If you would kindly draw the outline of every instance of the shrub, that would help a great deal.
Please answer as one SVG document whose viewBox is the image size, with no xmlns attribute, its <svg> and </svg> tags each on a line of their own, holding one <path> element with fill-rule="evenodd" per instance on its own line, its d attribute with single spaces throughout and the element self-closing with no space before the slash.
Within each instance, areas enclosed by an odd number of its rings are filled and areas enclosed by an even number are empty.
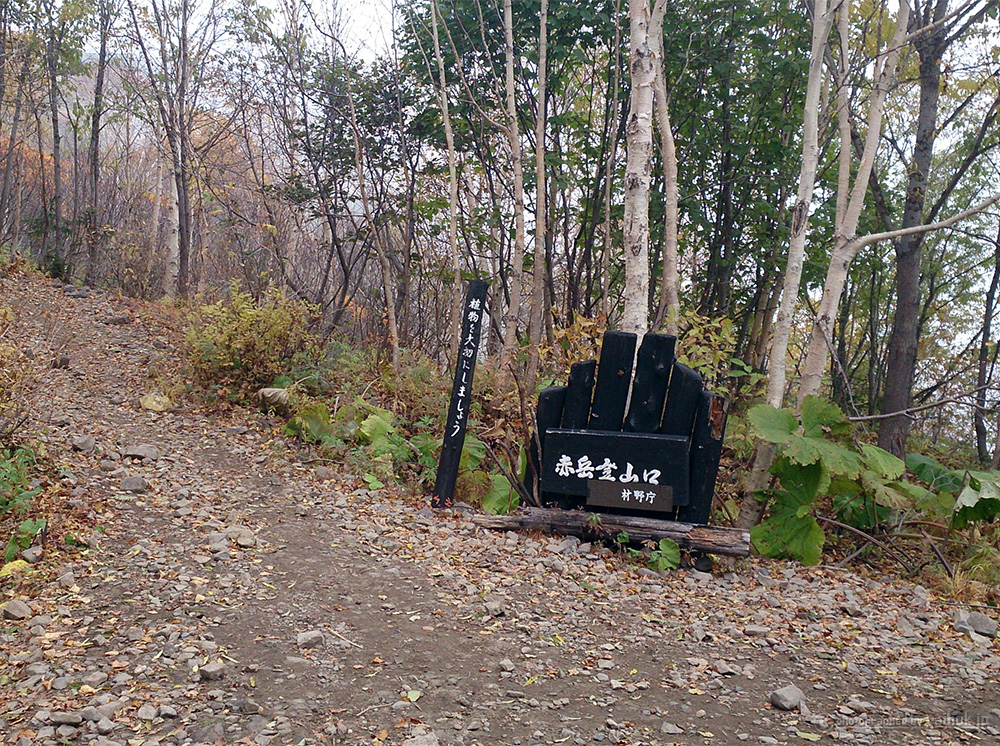
<svg viewBox="0 0 1000 746">
<path fill-rule="evenodd" d="M 191 371 L 195 382 L 209 389 L 226 390 L 239 399 L 248 399 L 255 391 L 272 383 L 276 378 L 290 371 L 306 369 L 315 365 L 321 353 L 320 340 L 312 333 L 312 327 L 318 316 L 316 309 L 308 304 L 289 298 L 281 291 L 271 294 L 258 301 L 248 294 L 234 289 L 229 300 L 202 306 L 192 314 L 187 333 Z"/>
</svg>

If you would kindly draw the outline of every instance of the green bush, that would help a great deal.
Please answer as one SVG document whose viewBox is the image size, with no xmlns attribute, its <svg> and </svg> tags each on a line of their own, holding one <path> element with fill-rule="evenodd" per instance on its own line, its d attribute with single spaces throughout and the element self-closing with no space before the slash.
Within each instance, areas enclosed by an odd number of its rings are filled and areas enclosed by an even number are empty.
<svg viewBox="0 0 1000 746">
<path fill-rule="evenodd" d="M 191 316 L 187 335 L 191 372 L 196 383 L 206 388 L 231 395 L 237 399 L 246 400 L 257 390 L 270 384 L 289 371 L 306 369 L 316 365 L 321 353 L 320 341 L 311 330 L 318 316 L 316 310 L 310 305 L 276 292 L 258 301 L 248 294 L 234 289 L 229 300 L 199 307 Z"/>
</svg>

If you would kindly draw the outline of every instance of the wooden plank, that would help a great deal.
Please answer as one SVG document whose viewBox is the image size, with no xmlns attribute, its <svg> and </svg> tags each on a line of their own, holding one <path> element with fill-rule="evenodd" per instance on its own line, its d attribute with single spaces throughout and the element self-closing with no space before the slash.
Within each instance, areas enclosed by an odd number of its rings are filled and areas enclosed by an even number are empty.
<svg viewBox="0 0 1000 746">
<path fill-rule="evenodd" d="M 589 418 L 597 364 L 596 359 L 575 363 L 571 366 L 561 424 L 562 429 L 582 429 L 587 427 Z"/>
<path fill-rule="evenodd" d="M 552 429 L 546 435 L 542 458 L 541 485 L 545 491 L 569 495 L 589 496 L 591 492 L 590 483 L 596 481 L 610 482 L 620 488 L 620 494 L 628 493 L 630 505 L 620 507 L 647 511 L 645 492 L 660 492 L 652 486 L 670 486 L 671 507 L 689 503 L 689 439 L 656 434 L 624 433 L 609 433 L 604 431 Z M 643 493 L 642 500 L 635 494 L 637 490 Z"/>
<path fill-rule="evenodd" d="M 531 440 L 528 450 L 528 459 L 524 481 L 526 489 L 539 500 L 543 499 L 536 489 L 537 477 L 541 472 L 541 455 L 544 451 L 544 441 L 547 430 L 558 427 L 561 420 L 567 390 L 567 386 L 552 386 L 540 391 L 536 413 L 535 435 Z"/>
<path fill-rule="evenodd" d="M 662 538 L 670 538 L 685 549 L 734 556 L 748 556 L 750 552 L 750 531 L 736 528 L 707 526 L 676 521 L 578 511 L 549 510 L 540 508 L 530 508 L 507 516 L 471 515 L 472 522 L 481 527 L 494 530 L 539 530 L 562 535 L 575 535 L 585 539 L 613 540 L 621 531 L 625 531 L 633 541 L 658 541 Z"/>
<path fill-rule="evenodd" d="M 486 296 L 489 282 L 482 280 L 472 280 L 469 285 L 463 308 L 462 339 L 455 371 L 445 433 L 431 503 L 433 509 L 451 508 L 465 438 L 483 317 L 486 313 Z"/>
<path fill-rule="evenodd" d="M 696 523 L 707 523 L 710 517 L 722 449 L 728 409 L 728 400 L 721 396 L 707 392 L 702 392 L 692 438 L 690 462 L 690 499 L 688 505 L 678 511 L 678 520 Z"/>
<path fill-rule="evenodd" d="M 698 372 L 676 361 L 673 366 L 668 393 L 660 433 L 687 437 L 691 436 L 703 386 L 703 380 Z"/>
<path fill-rule="evenodd" d="M 595 430 L 616 431 L 621 429 L 627 403 L 637 339 L 635 334 L 623 332 L 607 332 L 604 336 L 588 427 Z"/>
<path fill-rule="evenodd" d="M 637 358 L 636 369 L 632 386 L 629 410 L 622 429 L 627 432 L 656 432 L 661 422 L 674 355 L 676 337 L 659 334 L 645 334 Z"/>
</svg>

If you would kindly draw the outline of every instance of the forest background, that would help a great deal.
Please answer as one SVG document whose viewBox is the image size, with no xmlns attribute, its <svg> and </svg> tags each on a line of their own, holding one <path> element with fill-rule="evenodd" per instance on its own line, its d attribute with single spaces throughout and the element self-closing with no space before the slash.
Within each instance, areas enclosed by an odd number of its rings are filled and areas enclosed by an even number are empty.
<svg viewBox="0 0 1000 746">
<path fill-rule="evenodd" d="M 392 40 L 378 53 L 349 48 L 336 5 L 295 0 L 259 4 L 250 0 L 2 0 L 0 6 L 0 239 L 7 255 L 24 255 L 56 277 L 144 298 L 195 301 L 191 357 L 206 386 L 237 398 L 262 385 L 298 392 L 291 429 L 317 445 L 386 443 L 376 484 L 410 455 L 430 463 L 439 403 L 397 408 L 406 375 L 441 381 L 457 346 L 462 281 L 475 277 L 491 280 L 490 317 L 481 347 L 486 376 L 468 468 L 489 460 L 500 471 L 481 482 L 493 501 L 529 499 L 512 488 L 530 394 L 596 349 L 605 328 L 678 333 L 684 360 L 732 398 L 729 489 L 722 507 L 730 519 L 754 526 L 773 507 L 755 542 L 762 551 L 814 560 L 823 535 L 813 510 L 866 536 L 918 516 L 929 547 L 947 546 L 953 529 L 991 521 L 1000 511 L 994 473 L 1000 453 L 994 321 L 1000 272 L 1000 127 L 1000 46 L 996 0 L 812 3 L 615 0 L 435 0 L 386 6 L 381 22 Z M 272 360 L 250 375 L 244 358 L 281 351 L 286 362 L 324 357 L 328 372 L 353 348 L 370 350 L 368 374 L 387 382 L 380 408 L 339 414 L 326 379 Z M 994 525 L 962 550 L 1000 564 Z M 260 322 L 279 317 L 316 335 L 300 339 L 288 326 L 261 331 Z M 254 335 L 272 348 L 247 348 Z"/>
</svg>

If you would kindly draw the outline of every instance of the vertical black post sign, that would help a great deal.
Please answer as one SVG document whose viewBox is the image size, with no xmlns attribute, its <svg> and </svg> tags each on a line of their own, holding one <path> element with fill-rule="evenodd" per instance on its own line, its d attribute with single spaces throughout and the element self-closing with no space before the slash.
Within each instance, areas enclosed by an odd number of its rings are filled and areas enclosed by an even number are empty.
<svg viewBox="0 0 1000 746">
<path fill-rule="evenodd" d="M 485 310 L 488 282 L 483 280 L 472 280 L 467 291 L 463 311 L 462 336 L 456 368 L 442 451 L 438 467 L 431 506 L 436 509 L 450 508 L 453 504 L 455 486 L 466 432 L 474 372 L 477 358 L 482 321 Z"/>
</svg>

